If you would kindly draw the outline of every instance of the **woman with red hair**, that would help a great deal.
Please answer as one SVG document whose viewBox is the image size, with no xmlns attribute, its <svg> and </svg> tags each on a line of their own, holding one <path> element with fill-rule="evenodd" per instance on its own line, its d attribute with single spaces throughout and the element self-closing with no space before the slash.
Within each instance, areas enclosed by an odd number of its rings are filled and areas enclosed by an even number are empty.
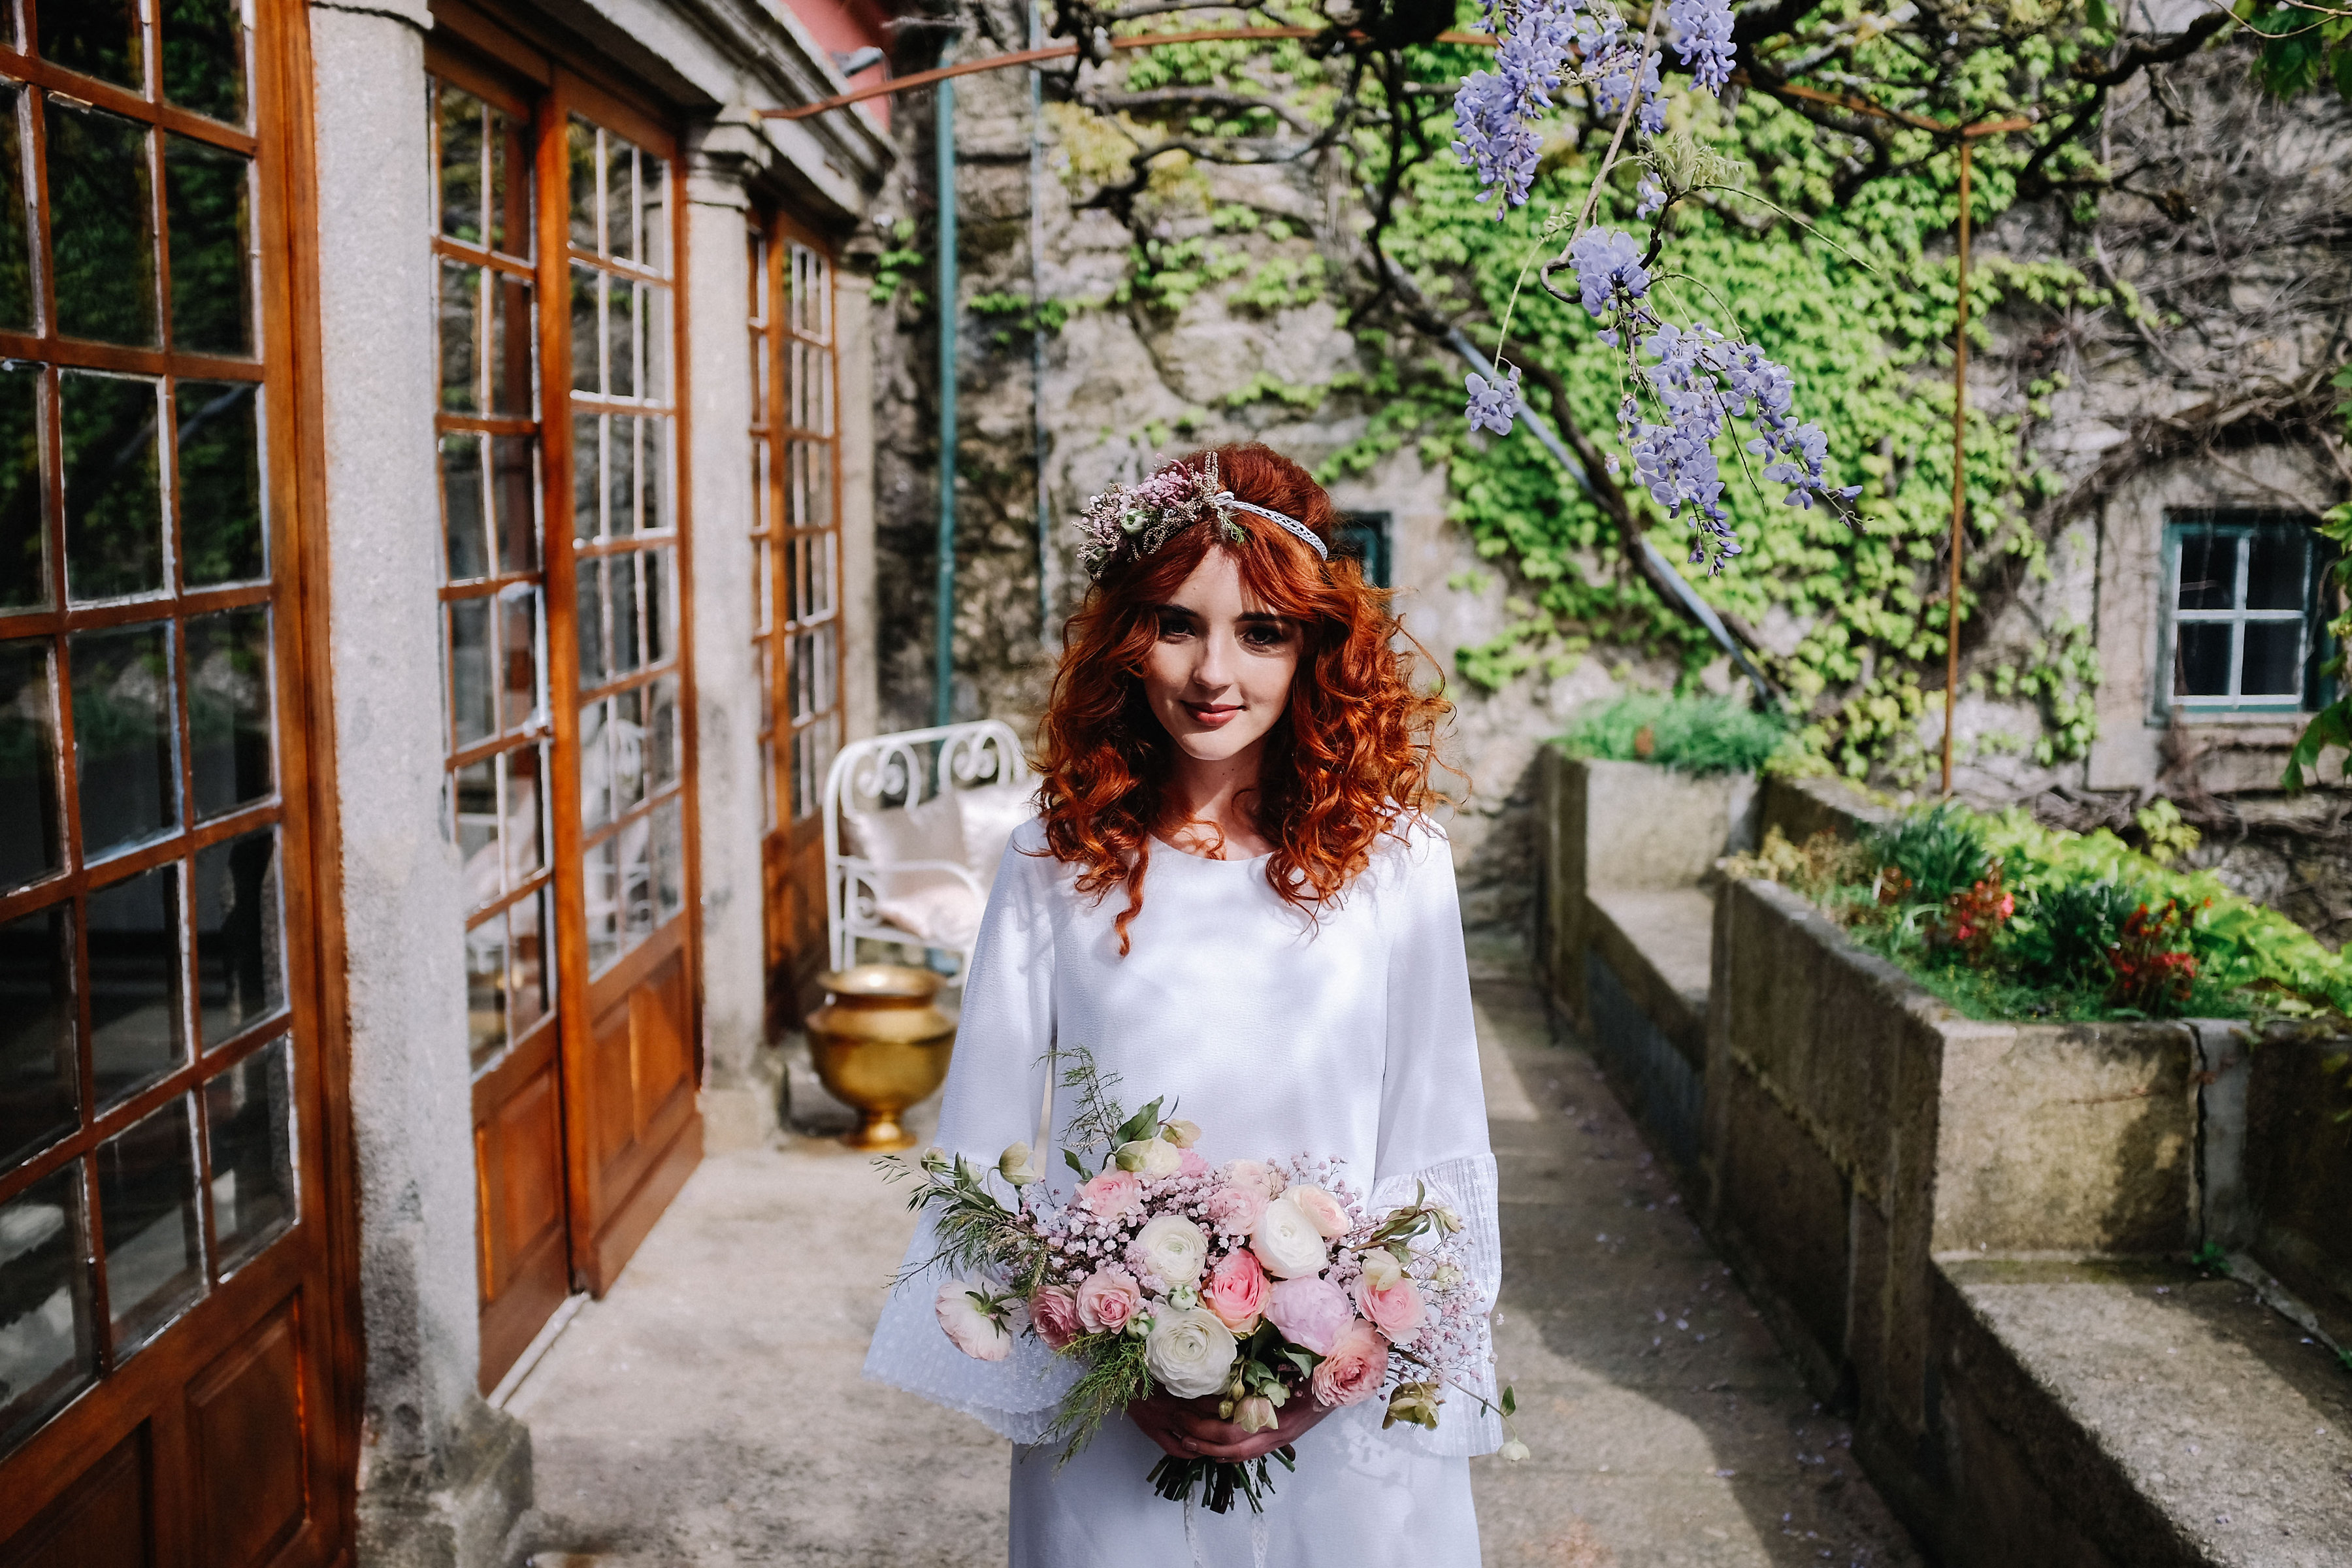
<svg viewBox="0 0 2352 1568">
<path fill-rule="evenodd" d="M 1336 550 L 1329 498 L 1299 466 L 1260 446 L 1200 452 L 1097 499 L 1079 525 L 1091 590 L 1072 622 L 1042 733 L 1040 815 L 1015 833 L 998 872 L 970 967 L 938 1142 L 984 1165 L 1034 1130 L 1047 1150 L 1068 1142 L 1051 1090 L 1055 1053 L 1082 1046 L 1130 1089 L 1164 1097 L 1203 1131 L 1197 1151 L 1209 1163 L 1294 1152 L 1333 1162 L 1380 1213 L 1426 1191 L 1465 1220 L 1472 1272 L 1490 1309 L 1500 1279 L 1495 1195 L 1456 892 L 1445 834 L 1431 818 L 1435 733 L 1447 704 L 1418 689 L 1388 597 Z M 1219 1417 L 1217 1400 L 1142 1399 L 1066 1463 L 1044 1439 L 1076 1369 L 1026 1333 L 1001 1362 L 965 1357 L 932 1321 L 935 1279 L 917 1271 L 887 1304 L 866 1373 L 973 1415 L 1014 1442 L 1010 1554 L 1015 1568 L 1191 1563 L 1244 1568 L 1475 1568 L 1480 1558 L 1465 1459 L 1503 1441 L 1491 1405 L 1455 1391 L 1433 1431 L 1382 1425 L 1381 1400 L 1325 1409 L 1312 1396 L 1292 1399 L 1273 1429 L 1251 1432 Z M 1263 1513 L 1203 1514 L 1160 1500 L 1144 1478 L 1161 1456 L 1250 1460 L 1288 1444 L 1297 1455 Z M 919 1233 L 907 1257 L 916 1271 L 934 1252 Z"/>
</svg>

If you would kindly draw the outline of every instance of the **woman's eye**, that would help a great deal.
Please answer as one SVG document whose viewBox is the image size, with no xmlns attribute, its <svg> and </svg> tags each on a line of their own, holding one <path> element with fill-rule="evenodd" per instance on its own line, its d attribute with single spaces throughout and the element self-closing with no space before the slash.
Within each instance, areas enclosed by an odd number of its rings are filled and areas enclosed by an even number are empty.
<svg viewBox="0 0 2352 1568">
<path fill-rule="evenodd" d="M 1165 616 L 1159 620 L 1158 636 L 1164 640 L 1182 637 L 1190 632 L 1190 624 L 1181 616 Z"/>
<path fill-rule="evenodd" d="M 1260 624 L 1244 628 L 1242 638 L 1249 647 L 1264 649 L 1279 647 L 1288 641 L 1287 627 Z"/>
</svg>

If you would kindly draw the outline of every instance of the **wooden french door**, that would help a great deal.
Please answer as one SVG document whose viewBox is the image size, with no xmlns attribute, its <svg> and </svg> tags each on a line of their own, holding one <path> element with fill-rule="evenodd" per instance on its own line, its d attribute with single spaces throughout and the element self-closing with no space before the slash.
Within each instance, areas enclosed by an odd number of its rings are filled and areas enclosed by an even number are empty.
<svg viewBox="0 0 2352 1568">
<path fill-rule="evenodd" d="M 347 1548 L 353 1403 L 333 1372 L 351 1328 L 331 1249 L 327 1132 L 341 1094 L 321 1044 L 307 723 L 298 458 L 305 441 L 294 357 L 292 216 L 309 209 L 306 7 L 290 0 L 21 0 L 13 30 L 0 30 L 0 1564 L 322 1563 Z"/>
<path fill-rule="evenodd" d="M 780 213 L 755 214 L 747 232 L 751 384 L 753 603 L 764 820 L 762 874 L 769 1032 L 772 1038 L 798 1025 L 827 954 L 821 789 L 842 739 L 840 480 L 834 259 L 817 237 Z"/>
<path fill-rule="evenodd" d="M 460 40 L 431 46 L 442 384 L 437 419 L 448 577 L 442 607 L 451 721 L 452 798 L 467 867 L 469 1005 L 478 1207 L 483 1387 L 495 1385 L 570 1289 L 603 1294 L 700 1156 L 690 685 L 686 649 L 688 563 L 677 265 L 684 237 L 676 145 L 660 121 L 471 12 L 450 6 L 435 13 Z"/>
</svg>

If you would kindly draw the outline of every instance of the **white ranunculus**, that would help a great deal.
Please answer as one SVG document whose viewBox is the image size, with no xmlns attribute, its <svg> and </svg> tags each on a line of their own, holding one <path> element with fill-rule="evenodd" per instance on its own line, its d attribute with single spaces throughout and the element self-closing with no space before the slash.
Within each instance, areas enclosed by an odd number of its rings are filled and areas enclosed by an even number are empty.
<svg viewBox="0 0 2352 1568">
<path fill-rule="evenodd" d="M 1160 1312 L 1145 1342 L 1146 1364 L 1152 1376 L 1170 1394 L 1181 1398 L 1201 1397 L 1215 1393 L 1224 1384 L 1237 1352 L 1236 1341 L 1223 1322 L 1204 1310 Z"/>
<path fill-rule="evenodd" d="M 1286 1197 L 1270 1202 L 1252 1233 L 1251 1248 L 1272 1277 L 1284 1279 L 1318 1273 L 1327 1265 L 1328 1258 L 1324 1237 L 1301 1209 Z"/>
<path fill-rule="evenodd" d="M 1163 1177 L 1175 1174 L 1181 1165 L 1181 1150 L 1161 1138 L 1154 1137 L 1120 1145 L 1116 1152 L 1116 1162 L 1119 1168 L 1147 1177 Z"/>
<path fill-rule="evenodd" d="M 971 1280 L 951 1279 L 940 1284 L 934 1307 L 940 1327 L 959 1350 L 972 1358 L 990 1362 L 1003 1361 L 1009 1354 L 1013 1341 L 1006 1327 L 981 1307 L 983 1288 Z"/>
<path fill-rule="evenodd" d="M 1137 1237 L 1129 1252 L 1130 1260 L 1139 1259 L 1160 1279 L 1164 1289 L 1172 1292 L 1195 1283 L 1204 1268 L 1209 1238 L 1195 1223 L 1176 1215 L 1163 1215 L 1148 1221 Z"/>
</svg>

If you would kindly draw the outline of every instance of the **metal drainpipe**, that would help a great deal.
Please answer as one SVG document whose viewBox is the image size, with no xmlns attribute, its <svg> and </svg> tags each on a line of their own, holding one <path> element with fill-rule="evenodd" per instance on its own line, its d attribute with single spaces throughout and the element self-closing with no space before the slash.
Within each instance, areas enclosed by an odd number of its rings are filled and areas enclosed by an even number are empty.
<svg viewBox="0 0 2352 1568">
<path fill-rule="evenodd" d="M 935 724 L 944 726 L 953 721 L 952 649 L 956 560 L 957 392 L 957 331 L 958 311 L 957 217 L 953 79 L 940 80 L 935 89 L 935 153 L 938 214 L 937 287 L 939 316 L 940 438 L 935 627 Z"/>
<path fill-rule="evenodd" d="M 1045 146 L 1042 118 L 1042 69 L 1033 67 L 1030 72 L 1031 139 L 1029 181 L 1030 212 L 1029 233 L 1032 292 L 1033 450 L 1041 642 L 1050 649 L 1055 647 L 1051 571 L 1051 521 L 1047 480 L 1048 438 L 1042 399 L 1046 352 L 1046 333 L 1040 315 L 1042 301 L 1043 195 L 1045 187 Z M 1034 49 L 1043 47 L 1042 8 L 1039 0 L 1030 0 L 1028 46 Z"/>
</svg>

